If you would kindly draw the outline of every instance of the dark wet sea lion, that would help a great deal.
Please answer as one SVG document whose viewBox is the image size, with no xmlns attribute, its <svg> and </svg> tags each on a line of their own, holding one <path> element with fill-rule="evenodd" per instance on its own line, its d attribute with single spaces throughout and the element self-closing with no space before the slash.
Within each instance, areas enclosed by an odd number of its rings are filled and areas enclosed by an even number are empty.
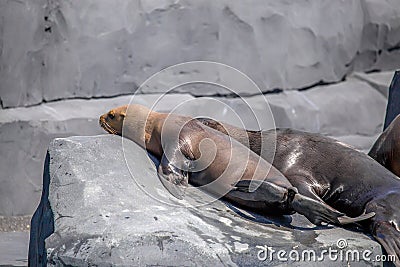
<svg viewBox="0 0 400 267">
<path fill-rule="evenodd" d="M 270 159 L 274 158 L 273 165 L 287 177 L 291 184 L 297 188 L 299 193 L 309 197 L 326 203 L 350 216 L 356 216 L 364 212 L 375 212 L 376 216 L 364 222 L 363 226 L 372 233 L 376 240 L 382 244 L 388 254 L 397 256 L 397 265 L 400 265 L 400 178 L 395 175 L 366 154 L 356 150 L 351 147 L 336 140 L 317 134 L 287 129 L 281 129 L 266 131 L 247 131 L 224 123 L 220 123 L 210 119 L 197 119 L 210 127 L 229 135 L 239 141 L 248 139 L 250 149 L 264 158 Z M 386 135 L 394 133 L 389 129 Z M 276 143 L 276 149 L 275 154 L 273 149 Z"/>
<path fill-rule="evenodd" d="M 369 155 L 382 165 L 395 174 L 400 177 L 400 107 L 400 71 L 396 71 L 393 78 L 389 88 L 389 93 L 387 105 L 387 108 L 384 125 L 384 132 L 381 134 L 372 147 L 369 153 Z"/>
<path fill-rule="evenodd" d="M 379 137 L 372 147 L 368 155 L 373 158 L 382 165 L 386 168 L 394 173 L 395 175 L 400 176 L 400 115 L 397 116 L 390 124 L 386 129 Z"/>
<path fill-rule="evenodd" d="M 124 106 L 112 110 L 100 117 L 100 125 L 109 133 L 121 135 L 130 139 L 145 148 L 161 160 L 158 172 L 160 178 L 166 188 L 175 196 L 181 198 L 183 190 L 188 182 L 196 186 L 213 185 L 206 187 L 207 191 L 219 195 L 226 193 L 225 198 L 243 207 L 267 214 L 290 214 L 296 211 L 305 216 L 316 225 L 324 222 L 342 224 L 358 221 L 373 216 L 373 213 L 365 215 L 352 219 L 322 202 L 297 193 L 297 189 L 278 171 L 267 162 L 238 142 L 233 141 L 226 135 L 206 126 L 200 122 L 189 117 L 154 112 L 141 105 L 131 105 L 130 107 Z M 208 159 L 200 154 L 212 149 L 201 150 L 201 144 L 202 140 L 211 140 L 216 147 L 215 159 L 211 161 L 210 165 L 204 164 Z M 249 189 L 251 180 L 259 186 L 254 192 Z M 199 171 L 190 171 L 201 165 L 207 165 L 207 167 Z M 166 136 L 166 140 L 161 138 L 161 133 Z M 178 140 L 174 140 L 175 136 L 179 136 Z"/>
<path fill-rule="evenodd" d="M 384 125 L 384 131 L 388 127 L 395 118 L 396 116 L 400 114 L 400 70 L 395 71 L 395 72 L 390 85 L 389 90 L 388 100 L 386 113 Z"/>
</svg>

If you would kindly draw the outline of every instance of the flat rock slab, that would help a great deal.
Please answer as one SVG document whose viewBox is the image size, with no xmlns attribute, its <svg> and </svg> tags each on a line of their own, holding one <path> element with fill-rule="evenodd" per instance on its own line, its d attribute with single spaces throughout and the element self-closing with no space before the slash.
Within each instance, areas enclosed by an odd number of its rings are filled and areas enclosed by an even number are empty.
<svg viewBox="0 0 400 267">
<path fill-rule="evenodd" d="M 28 252 L 29 236 L 29 232 L 0 232 L 0 266 L 27 266 L 28 262 Z"/>
<path fill-rule="evenodd" d="M 144 266 L 148 265 L 167 266 L 237 266 L 286 265 L 287 262 L 279 260 L 276 254 L 264 261 L 258 259 L 267 246 L 275 250 L 296 251 L 301 255 L 302 251 L 311 250 L 318 255 L 325 249 L 337 249 L 337 243 L 340 238 L 346 240 L 347 244 L 343 251 L 352 250 L 362 251 L 369 250 L 371 259 L 382 253 L 380 245 L 364 233 L 330 226 L 317 228 L 310 224 L 300 215 L 270 218 L 248 213 L 226 203 L 218 200 L 206 205 L 194 206 L 193 203 L 202 203 L 208 195 L 194 188 L 192 196 L 180 201 L 176 200 L 163 188 L 156 175 L 155 163 L 148 158 L 146 152 L 131 141 L 110 135 L 88 137 L 74 137 L 53 140 L 49 148 L 45 165 L 43 195 L 39 206 L 32 220 L 29 259 L 31 266 L 45 266 L 47 256 L 47 266 Z M 320 261 L 297 261 L 296 266 L 346 266 L 347 261 L 332 261 L 326 257 Z M 351 266 L 380 266 L 379 262 L 361 260 L 351 263 Z"/>
<path fill-rule="evenodd" d="M 238 113 L 240 114 L 242 120 L 247 123 L 246 129 L 269 129 L 274 127 L 285 128 L 293 128 L 299 130 L 326 134 L 332 136 L 360 135 L 367 136 L 372 136 L 382 132 L 387 99 L 373 87 L 369 83 L 355 79 L 349 79 L 343 82 L 331 85 L 317 86 L 309 90 L 301 91 L 294 90 L 290 91 L 285 91 L 280 94 L 272 94 L 260 95 L 249 97 L 228 99 L 224 98 L 218 99 L 225 103 Z M 271 109 L 275 125 L 267 122 L 263 122 L 264 117 L 269 115 L 269 109 Z M 221 118 L 222 121 L 233 123 L 225 118 Z M 259 118 L 257 122 L 253 119 L 255 115 Z M 248 107 L 250 104 L 251 110 Z M 268 100 L 269 108 L 267 105 Z"/>
<path fill-rule="evenodd" d="M 387 98 L 388 97 L 389 87 L 394 76 L 394 71 L 389 71 L 385 72 L 378 72 L 372 73 L 366 74 L 368 73 L 355 72 L 350 76 L 366 82 L 368 83 L 377 90 L 383 95 Z"/>
</svg>

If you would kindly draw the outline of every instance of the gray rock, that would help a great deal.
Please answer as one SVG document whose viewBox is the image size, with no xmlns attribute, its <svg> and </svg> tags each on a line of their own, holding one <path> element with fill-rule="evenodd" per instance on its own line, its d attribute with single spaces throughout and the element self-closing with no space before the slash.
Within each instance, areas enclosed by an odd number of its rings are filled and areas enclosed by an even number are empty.
<svg viewBox="0 0 400 267">
<path fill-rule="evenodd" d="M 29 234 L 28 232 L 0 232 L 0 266 L 27 266 L 28 258 L 28 254 Z"/>
<path fill-rule="evenodd" d="M 91 100 L 73 100 L 54 102 L 27 108 L 20 108 L 0 110 L 0 158 L 1 156 L 0 167 L 2 171 L 0 175 L 0 215 L 21 215 L 32 214 L 39 202 L 42 185 L 41 179 L 43 160 L 45 156 L 46 148 L 51 140 L 57 137 L 65 137 L 73 135 L 94 135 L 104 133 L 98 122 L 99 116 L 112 108 L 129 103 L 131 96 L 124 96 L 115 98 Z M 179 95 L 166 95 L 158 104 L 156 108 L 163 110 L 168 110 L 172 107 L 193 97 L 181 94 Z M 146 95 L 135 98 L 135 102 L 151 106 L 161 95 Z"/>
<path fill-rule="evenodd" d="M 268 129 L 272 128 L 274 122 L 276 127 L 287 127 L 305 131 L 321 133 L 333 136 L 360 135 L 365 136 L 374 136 L 382 131 L 387 101 L 385 97 L 367 83 L 365 82 L 353 79 L 349 79 L 346 81 L 332 85 L 322 86 L 317 86 L 312 89 L 301 91 L 294 90 L 286 91 L 280 94 L 269 94 L 251 97 L 244 97 L 245 102 L 241 99 L 219 99 L 236 111 L 239 115 L 247 124 L 247 129 Z M 229 123 L 230 117 L 227 116 L 220 119 Z M 259 126 L 254 119 L 254 116 L 259 118 Z M 247 103 L 252 109 L 252 111 L 247 108 Z M 270 121 L 272 116 L 274 121 Z"/>
<path fill-rule="evenodd" d="M 0 25 L 0 52 L 1 50 L 0 65 L 0 102 L 3 107 L 13 107 L 31 105 L 43 102 L 43 85 L 46 81 L 42 77 L 44 58 L 44 48 L 46 45 L 46 34 L 44 31 L 45 26 L 44 15 L 45 11 L 43 7 L 46 5 L 47 0 L 42 0 L 32 1 L 27 0 L 23 1 L 0 1 L 0 16 L 2 19 Z M 60 93 L 65 89 L 59 88 Z"/>
<path fill-rule="evenodd" d="M 250 2 L 225 0 L 219 1 L 201 1 L 185 0 L 177 2 L 172 0 L 158 1 L 151 0 L 143 1 L 134 0 L 120 1 L 94 0 L 80 1 L 21 0 L 0 2 L 0 39 L 2 55 L 0 65 L 0 101 L 3 107 L 26 106 L 59 99 L 101 97 L 131 93 L 150 76 L 167 67 L 179 63 L 196 60 L 209 60 L 227 64 L 247 74 L 266 92 L 277 88 L 296 89 L 307 87 L 321 82 L 337 82 L 354 70 L 363 71 L 375 69 L 391 70 L 399 67 L 400 19 L 400 7 L 396 0 L 301 1 L 283 2 L 258 0 Z M 249 94 L 246 82 L 237 81 L 237 75 L 227 76 L 218 72 L 206 73 L 210 81 L 234 81 L 241 94 Z M 176 90 L 198 95 L 228 93 L 220 87 L 193 86 Z M 185 79 L 195 79 L 199 70 L 192 68 L 177 72 L 169 78 L 168 84 Z M 143 93 L 156 92 L 167 88 L 144 88 Z"/>
<path fill-rule="evenodd" d="M 388 97 L 389 87 L 393 78 L 395 72 L 391 71 L 386 71 L 388 72 L 384 72 L 370 73 L 369 74 L 356 72 L 351 75 L 353 77 L 366 82 L 368 83 L 374 88 L 387 98 Z"/>
<path fill-rule="evenodd" d="M 328 136 L 330 137 L 352 146 L 356 149 L 357 149 L 365 153 L 368 153 L 372 146 L 378 138 L 380 134 L 378 134 L 371 136 L 355 135 L 335 136 Z"/>
<path fill-rule="evenodd" d="M 313 250 L 319 255 L 323 249 L 337 249 L 336 244 L 338 240 L 344 238 L 347 242 L 347 247 L 342 250 L 371 251 L 371 259 L 382 253 L 380 245 L 363 233 L 334 227 L 313 227 L 302 216 L 284 217 L 269 218 L 245 212 L 221 201 L 216 201 L 206 205 L 195 207 L 190 204 L 203 199 L 207 194 L 194 189 L 193 194 L 181 201 L 175 200 L 162 186 L 157 177 L 154 163 L 149 160 L 145 151 L 129 140 L 122 141 L 120 137 L 108 135 L 89 137 L 72 137 L 64 139 L 56 139 L 50 144 L 45 165 L 43 195 L 39 206 L 32 220 L 29 259 L 31 266 L 45 265 L 44 259 L 47 254 L 47 266 L 142 266 L 146 265 L 169 266 L 183 265 L 198 266 L 259 266 L 267 264 L 279 266 L 287 265 L 287 262 L 279 261 L 275 253 L 272 262 L 261 262 L 257 257 L 261 247 L 266 246 L 276 250 L 294 250 L 301 254 L 304 250 Z M 323 261 L 316 262 L 308 261 L 295 262 L 296 266 L 335 266 L 347 264 L 347 261 L 332 261 L 326 256 Z M 382 266 L 379 262 L 361 260 L 357 262 L 349 262 L 353 266 Z M 125 165 L 125 158 L 129 164 Z"/>
<path fill-rule="evenodd" d="M 386 106 L 386 99 L 378 92 L 366 83 L 349 79 L 348 81 L 324 87 L 318 87 L 304 92 L 305 97 L 318 108 L 318 116 L 317 120 L 318 124 L 317 132 L 333 135 L 344 135 L 348 134 L 369 135 L 373 135 L 382 132 Z"/>
</svg>

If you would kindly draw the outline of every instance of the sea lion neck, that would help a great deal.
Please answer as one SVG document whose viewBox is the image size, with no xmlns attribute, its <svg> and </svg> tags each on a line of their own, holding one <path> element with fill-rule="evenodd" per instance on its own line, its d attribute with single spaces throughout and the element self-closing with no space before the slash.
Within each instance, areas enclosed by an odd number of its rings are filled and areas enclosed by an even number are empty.
<svg viewBox="0 0 400 267">
<path fill-rule="evenodd" d="M 124 120 L 123 127 L 123 136 L 135 142 L 141 146 L 157 156 L 162 155 L 162 151 L 158 151 L 160 146 L 156 144 L 161 144 L 160 136 L 156 134 L 162 126 L 162 120 L 165 116 L 165 114 L 152 111 L 145 106 L 134 104 L 136 105 L 129 105 L 126 112 L 126 116 Z"/>
</svg>

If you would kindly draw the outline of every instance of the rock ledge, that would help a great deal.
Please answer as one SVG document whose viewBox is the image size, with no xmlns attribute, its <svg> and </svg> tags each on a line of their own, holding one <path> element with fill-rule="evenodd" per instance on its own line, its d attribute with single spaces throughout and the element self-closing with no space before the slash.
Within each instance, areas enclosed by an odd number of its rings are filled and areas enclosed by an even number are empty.
<svg viewBox="0 0 400 267">
<path fill-rule="evenodd" d="M 262 246 L 268 246 L 276 250 L 284 249 L 288 253 L 293 249 L 299 252 L 312 249 L 318 254 L 324 249 L 337 249 L 336 244 L 338 239 L 345 239 L 348 244 L 346 250 L 371 250 L 371 258 L 382 253 L 380 245 L 363 233 L 332 227 L 315 228 L 299 215 L 281 218 L 268 218 L 244 212 L 221 201 L 197 208 L 168 205 L 175 202 L 163 188 L 156 175 L 154 163 L 147 158 L 145 152 L 133 142 L 124 141 L 125 158 L 130 162 L 131 175 L 125 162 L 121 139 L 116 136 L 105 135 L 89 137 L 73 137 L 62 139 L 56 139 L 50 144 L 44 168 L 43 192 L 40 204 L 32 219 L 29 258 L 30 266 L 122 266 L 143 266 L 147 265 L 168 266 L 184 265 L 219 266 L 255 266 L 268 264 L 256 258 Z M 163 203 L 151 197 L 138 187 L 132 178 L 145 178 L 154 185 L 153 191 Z M 323 261 L 316 261 L 314 265 L 335 266 L 346 264 L 342 262 L 335 262 L 326 257 Z M 351 262 L 351 266 L 380 265 L 375 262 Z M 279 265 L 288 263 L 277 260 L 276 254 L 269 265 Z M 296 262 L 296 266 L 312 266 L 313 262 Z"/>
</svg>

